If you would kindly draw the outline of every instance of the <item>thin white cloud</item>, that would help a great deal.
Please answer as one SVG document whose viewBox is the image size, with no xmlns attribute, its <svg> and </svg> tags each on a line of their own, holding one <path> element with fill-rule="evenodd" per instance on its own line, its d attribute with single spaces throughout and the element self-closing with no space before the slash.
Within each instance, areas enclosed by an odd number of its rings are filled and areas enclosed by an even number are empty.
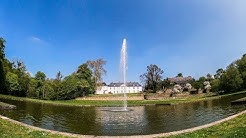
<svg viewBox="0 0 246 138">
<path fill-rule="evenodd" d="M 30 38 L 31 41 L 36 42 L 41 42 L 42 40 L 40 38 L 33 36 Z"/>
<path fill-rule="evenodd" d="M 33 44 L 38 45 L 43 45 L 41 46 L 46 45 L 50 45 L 49 42 L 45 41 L 47 40 L 41 39 L 40 37 L 34 36 L 32 36 L 28 38 L 28 41 Z"/>
</svg>

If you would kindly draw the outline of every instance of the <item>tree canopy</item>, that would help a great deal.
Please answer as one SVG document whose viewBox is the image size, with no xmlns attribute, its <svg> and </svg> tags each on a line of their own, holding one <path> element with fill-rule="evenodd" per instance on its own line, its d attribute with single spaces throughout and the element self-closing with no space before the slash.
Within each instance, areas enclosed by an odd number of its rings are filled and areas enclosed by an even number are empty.
<svg viewBox="0 0 246 138">
<path fill-rule="evenodd" d="M 152 65 L 147 66 L 147 70 L 146 73 L 142 74 L 140 77 L 140 78 L 145 85 L 145 89 L 150 90 L 152 90 L 154 92 L 158 91 L 157 90 L 158 83 L 161 82 L 162 76 L 162 75 L 164 72 L 163 70 L 156 65 L 150 64 Z"/>
<path fill-rule="evenodd" d="M 102 85 L 103 81 L 102 82 L 102 77 L 104 74 L 105 76 L 107 72 L 104 68 L 104 65 L 106 65 L 106 61 L 104 59 L 100 58 L 101 59 L 93 60 L 88 60 L 86 63 L 91 70 L 96 84 L 99 86 Z"/>
</svg>

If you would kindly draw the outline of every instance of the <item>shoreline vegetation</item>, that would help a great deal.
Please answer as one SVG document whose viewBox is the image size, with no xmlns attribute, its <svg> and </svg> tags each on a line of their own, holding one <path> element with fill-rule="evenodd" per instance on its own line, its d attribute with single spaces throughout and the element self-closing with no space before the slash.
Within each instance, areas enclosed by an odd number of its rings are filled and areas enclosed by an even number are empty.
<svg viewBox="0 0 246 138">
<path fill-rule="evenodd" d="M 226 137 L 245 137 L 246 135 L 246 110 L 237 114 L 221 120 L 202 126 L 197 127 L 179 131 L 161 134 L 146 135 L 140 136 L 143 137 L 149 137 L 182 138 L 199 137 L 203 138 Z M 57 138 L 57 137 L 61 138 L 82 137 L 95 137 L 91 135 L 84 135 L 74 134 L 43 129 L 27 125 L 17 121 L 7 118 L 3 116 L 0 116 L 0 130 L 1 136 L 9 138 L 13 138 L 17 137 L 22 138 Z M 139 137 L 137 136 L 132 136 L 133 137 Z M 127 137 L 131 137 L 131 136 L 127 136 Z"/>
<path fill-rule="evenodd" d="M 119 101 L 105 100 L 66 100 L 58 101 L 44 100 L 34 99 L 22 97 L 17 97 L 8 95 L 4 95 L 0 94 L 0 98 L 5 99 L 15 100 L 20 101 L 25 101 L 38 103 L 51 104 L 55 105 L 72 106 L 86 106 L 105 107 L 109 107 L 122 106 L 122 101 L 118 100 Z M 128 106 L 146 106 L 165 105 L 173 105 L 182 103 L 186 103 L 202 101 L 216 99 L 218 99 L 222 97 L 240 94 L 246 93 L 246 91 L 242 91 L 234 93 L 219 95 L 208 94 L 202 95 L 193 95 L 188 97 L 182 98 L 171 98 L 160 100 L 128 100 Z"/>
</svg>

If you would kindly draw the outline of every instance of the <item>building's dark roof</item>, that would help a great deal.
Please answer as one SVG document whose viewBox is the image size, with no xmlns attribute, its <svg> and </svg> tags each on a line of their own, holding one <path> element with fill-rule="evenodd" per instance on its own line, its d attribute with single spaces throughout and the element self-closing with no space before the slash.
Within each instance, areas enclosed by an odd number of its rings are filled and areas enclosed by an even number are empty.
<svg viewBox="0 0 246 138">
<path fill-rule="evenodd" d="M 128 82 L 125 84 L 129 87 L 140 87 L 141 85 L 137 82 Z M 119 87 L 123 85 L 125 83 L 120 82 L 114 83 L 113 82 L 111 83 L 107 86 L 112 87 Z"/>
<path fill-rule="evenodd" d="M 179 84 L 182 83 L 186 83 L 193 80 L 194 79 L 190 76 L 186 77 L 180 77 L 168 78 L 168 79 L 171 83 L 175 83 Z"/>
</svg>

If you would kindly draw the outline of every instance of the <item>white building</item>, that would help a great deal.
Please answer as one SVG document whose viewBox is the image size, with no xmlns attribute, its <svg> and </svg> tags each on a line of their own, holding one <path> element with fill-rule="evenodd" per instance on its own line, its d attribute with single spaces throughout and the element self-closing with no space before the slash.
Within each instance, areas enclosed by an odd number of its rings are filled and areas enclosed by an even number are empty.
<svg viewBox="0 0 246 138">
<path fill-rule="evenodd" d="M 117 83 L 110 83 L 109 85 L 105 85 L 101 87 L 101 88 L 97 90 L 95 94 L 117 94 L 124 93 L 124 83 L 119 82 Z M 126 87 L 126 93 L 138 93 L 142 92 L 143 89 L 141 85 L 137 82 L 127 82 Z"/>
</svg>

